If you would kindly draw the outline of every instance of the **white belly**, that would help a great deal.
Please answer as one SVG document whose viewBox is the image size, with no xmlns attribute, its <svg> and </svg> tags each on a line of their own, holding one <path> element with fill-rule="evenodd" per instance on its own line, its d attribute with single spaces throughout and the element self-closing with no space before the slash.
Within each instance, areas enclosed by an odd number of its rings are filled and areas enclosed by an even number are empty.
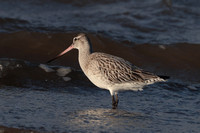
<svg viewBox="0 0 200 133">
<path fill-rule="evenodd" d="M 106 82 L 106 79 L 99 74 L 90 73 L 90 72 L 87 74 L 86 75 L 93 84 L 100 88 L 107 89 L 108 89 L 110 85 L 109 84 L 107 80 Z"/>
</svg>

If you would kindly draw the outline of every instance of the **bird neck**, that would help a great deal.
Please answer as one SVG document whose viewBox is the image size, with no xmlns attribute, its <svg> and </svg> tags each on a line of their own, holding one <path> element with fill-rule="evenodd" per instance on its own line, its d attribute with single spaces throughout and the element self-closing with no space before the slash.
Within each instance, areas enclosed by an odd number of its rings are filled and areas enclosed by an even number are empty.
<svg viewBox="0 0 200 133">
<path fill-rule="evenodd" d="M 79 58 L 78 56 L 79 60 L 79 63 L 82 70 L 84 70 L 87 66 L 89 57 L 91 53 L 90 47 L 83 49 L 79 49 Z"/>
</svg>

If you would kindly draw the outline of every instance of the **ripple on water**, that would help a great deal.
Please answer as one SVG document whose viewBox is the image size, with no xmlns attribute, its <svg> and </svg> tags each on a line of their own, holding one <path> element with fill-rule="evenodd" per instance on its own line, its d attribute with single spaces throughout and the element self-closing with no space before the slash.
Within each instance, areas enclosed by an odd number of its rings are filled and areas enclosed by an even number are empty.
<svg viewBox="0 0 200 133">
<path fill-rule="evenodd" d="M 128 132 L 139 129 L 144 129 L 148 128 L 149 123 L 151 122 L 151 118 L 150 117 L 140 113 L 128 112 L 127 111 L 118 109 L 119 110 L 108 109 L 104 109 L 99 108 L 95 109 L 88 109 L 84 110 L 76 111 L 70 114 L 69 115 L 67 118 L 68 119 L 65 123 L 65 124 L 72 132 L 74 128 L 74 131 L 91 131 L 104 132 L 108 131 L 117 132 Z"/>
</svg>

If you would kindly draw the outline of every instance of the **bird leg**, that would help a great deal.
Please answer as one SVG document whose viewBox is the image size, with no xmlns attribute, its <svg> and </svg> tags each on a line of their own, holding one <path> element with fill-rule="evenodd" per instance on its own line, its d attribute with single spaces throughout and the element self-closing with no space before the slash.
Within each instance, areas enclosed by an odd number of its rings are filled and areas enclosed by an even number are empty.
<svg viewBox="0 0 200 133">
<path fill-rule="evenodd" d="M 114 95 L 112 95 L 112 109 L 116 109 L 118 105 L 119 100 L 118 99 L 118 95 L 116 93 L 114 97 Z"/>
</svg>

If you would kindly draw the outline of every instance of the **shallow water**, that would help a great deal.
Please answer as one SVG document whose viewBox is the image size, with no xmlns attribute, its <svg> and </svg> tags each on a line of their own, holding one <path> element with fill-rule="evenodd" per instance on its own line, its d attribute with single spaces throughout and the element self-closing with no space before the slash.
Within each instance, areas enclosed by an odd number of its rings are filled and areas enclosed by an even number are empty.
<svg viewBox="0 0 200 133">
<path fill-rule="evenodd" d="M 109 92 L 98 88 L 94 86 L 86 79 L 82 72 L 74 70 L 66 76 L 71 77 L 71 80 L 66 82 L 55 72 L 46 72 L 36 64 L 32 64 L 29 62 L 11 60 L 14 62 L 7 66 L 7 70 L 11 68 L 12 73 L 5 72 L 4 76 L 1 80 L 0 93 L 0 117 L 1 121 L 0 124 L 5 126 L 39 131 L 44 132 L 127 132 L 198 132 L 200 129 L 200 105 L 200 84 L 188 84 L 181 82 L 169 81 L 165 83 L 159 83 L 145 87 L 143 91 L 135 92 L 129 91 L 120 93 L 119 96 L 120 101 L 118 109 L 116 110 L 111 109 L 111 98 Z M 19 72 L 23 72 L 28 74 L 23 74 L 23 78 L 17 78 Z M 62 66 L 51 66 L 55 71 Z M 29 72 L 34 70 L 35 75 Z M 13 72 L 16 77 L 13 80 Z M 6 62 L 7 58 L 3 60 Z M 38 78 L 42 76 L 44 78 Z M 7 81 L 13 81 L 10 83 Z"/>
<path fill-rule="evenodd" d="M 200 129 L 200 49 L 200 2 L 197 0 L 192 0 L 188 1 L 184 0 L 177 1 L 169 0 L 151 0 L 151 2 L 142 0 L 81 0 L 31 0 L 27 1 L 21 0 L 0 0 L 0 132 L 9 130 L 19 131 L 12 128 L 26 129 L 24 131 L 53 132 L 147 132 L 191 132 L 198 133 Z M 54 57 L 72 43 L 72 38 L 81 32 L 85 32 L 89 37 L 93 45 L 93 50 L 107 53 L 119 56 L 144 69 L 159 75 L 165 75 L 170 76 L 169 81 L 146 86 L 143 91 L 136 92 L 128 91 L 119 93 L 119 106 L 117 110 L 111 110 L 111 97 L 108 91 L 100 89 L 94 86 L 81 71 L 77 59 L 77 51 L 72 51 L 56 61 L 46 66 L 44 63 L 48 60 Z"/>
<path fill-rule="evenodd" d="M 200 118 L 199 105 L 199 91 L 191 92 L 193 91 L 183 90 L 173 91 L 161 89 L 157 87 L 145 90 L 146 91 L 136 93 L 132 92 L 120 93 L 120 100 L 119 109 L 115 110 L 111 110 L 111 99 L 108 91 L 101 91 L 96 88 L 91 88 L 84 91 L 84 87 L 64 87 L 59 90 L 45 90 L 37 86 L 30 88 L 4 87 L 0 89 L 1 95 L 0 99 L 1 111 L 0 110 L 1 118 L 1 124 L 11 127 L 15 127 L 35 130 L 39 131 L 62 132 L 93 132 L 91 131 L 100 132 L 174 132 L 197 132 L 200 130 L 199 125 Z"/>
</svg>

